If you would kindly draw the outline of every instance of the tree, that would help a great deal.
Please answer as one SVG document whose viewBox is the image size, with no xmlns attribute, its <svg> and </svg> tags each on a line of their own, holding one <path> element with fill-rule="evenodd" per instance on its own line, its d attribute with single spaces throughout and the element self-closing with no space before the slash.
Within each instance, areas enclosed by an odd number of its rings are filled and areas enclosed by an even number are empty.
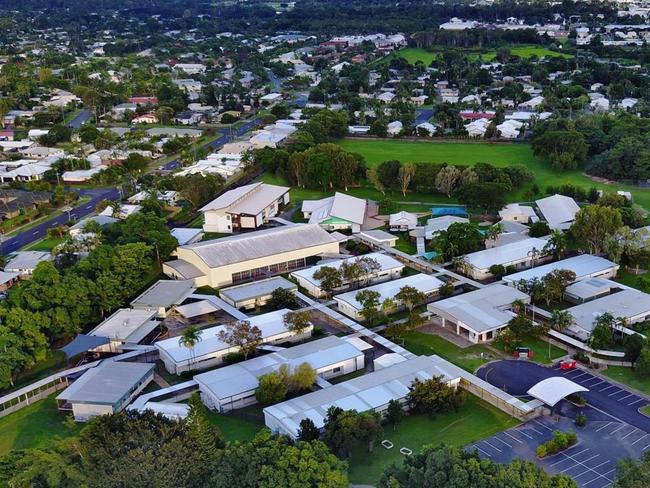
<svg viewBox="0 0 650 488">
<path fill-rule="evenodd" d="M 407 308 L 409 312 L 412 312 L 415 306 L 422 303 L 426 301 L 427 295 L 416 288 L 408 285 L 404 285 L 395 295 L 395 299 L 402 303 Z"/>
<path fill-rule="evenodd" d="M 574 223 L 571 227 L 571 231 L 577 241 L 587 245 L 592 254 L 597 254 L 602 251 L 604 241 L 610 236 L 614 235 L 623 225 L 621 215 L 619 209 L 608 207 L 604 207 L 597 205 L 591 205 L 582 208 L 577 212 Z"/>
<path fill-rule="evenodd" d="M 359 440 L 367 443 L 369 453 L 373 452 L 374 443 L 379 436 L 383 433 L 383 429 L 381 425 L 381 413 L 370 411 L 359 413 L 358 419 L 359 425 L 358 429 L 359 435 Z"/>
<path fill-rule="evenodd" d="M 188 360 L 188 371 L 192 369 L 191 363 L 194 359 L 194 349 L 197 344 L 202 341 L 202 331 L 194 326 L 189 326 L 184 330 L 179 338 L 179 345 L 186 348 L 190 350 L 190 357 Z"/>
<path fill-rule="evenodd" d="M 320 433 L 319 429 L 315 426 L 314 422 L 309 418 L 305 418 L 300 421 L 298 433 L 298 440 L 306 442 L 317 440 L 320 438 Z"/>
<path fill-rule="evenodd" d="M 447 385 L 441 377 L 435 377 L 422 381 L 418 378 L 414 379 L 409 388 L 409 392 L 406 398 L 411 412 L 418 414 L 427 414 L 434 416 L 438 413 L 442 413 L 452 411 L 457 411 L 464 402 L 465 398 L 464 394 L 461 390 Z"/>
<path fill-rule="evenodd" d="M 642 488 L 650 486 L 650 452 L 646 451 L 640 459 L 636 460 L 631 458 L 627 458 L 620 461 L 616 472 L 616 476 L 614 481 L 613 488 Z"/>
<path fill-rule="evenodd" d="M 416 173 L 416 165 L 409 163 L 400 167 L 399 170 L 398 179 L 400 184 L 400 188 L 404 196 L 406 196 L 406 193 Z"/>
<path fill-rule="evenodd" d="M 127 157 L 122 163 L 122 166 L 128 171 L 133 174 L 139 174 L 143 172 L 147 167 L 149 163 L 149 159 L 146 157 L 138 153 L 132 152 Z"/>
<path fill-rule="evenodd" d="M 452 165 L 448 165 L 441 169 L 436 176 L 435 185 L 436 190 L 450 198 L 455 190 L 461 173 L 459 169 Z"/>
<path fill-rule="evenodd" d="M 569 169 L 576 169 L 586 161 L 589 147 L 582 133 L 574 130 L 569 131 L 559 130 L 549 130 L 538 136 L 533 139 L 533 149 L 536 156 L 549 159 L 552 167 L 557 173 Z"/>
<path fill-rule="evenodd" d="M 386 121 L 382 119 L 378 119 L 372 123 L 370 127 L 369 134 L 374 135 L 378 137 L 383 138 L 387 137 L 388 133 L 388 125 Z"/>
<path fill-rule="evenodd" d="M 317 377 L 316 371 L 308 362 L 303 362 L 295 368 L 289 379 L 289 390 L 293 392 L 299 392 L 308 390 L 315 384 Z"/>
<path fill-rule="evenodd" d="M 421 452 L 405 457 L 402 463 L 389 466 L 384 472 L 379 483 L 379 488 L 414 488 L 426 486 L 434 487 L 468 487 L 505 486 L 512 488 L 577 488 L 576 482 L 567 475 L 559 475 L 549 476 L 542 467 L 530 461 L 515 460 L 508 464 L 496 463 L 488 459 L 480 459 L 477 451 L 469 452 L 461 448 L 429 445 L 424 447 Z"/>
<path fill-rule="evenodd" d="M 633 367 L 639 358 L 643 349 L 645 345 L 645 341 L 641 335 L 637 334 L 632 334 L 625 337 L 624 344 L 625 360 L 632 363 Z"/>
<path fill-rule="evenodd" d="M 168 259 L 171 254 L 178 246 L 178 241 L 171 233 L 165 219 L 150 212 L 138 212 L 131 215 L 124 220 L 111 226 L 106 233 L 108 238 L 119 244 L 124 244 L 142 242 L 147 243 L 155 248 L 157 260 L 159 264 L 164 260 Z"/>
<path fill-rule="evenodd" d="M 541 237 L 549 235 L 551 231 L 547 223 L 543 221 L 538 221 L 532 223 L 529 228 L 529 237 Z"/>
<path fill-rule="evenodd" d="M 397 400 L 391 399 L 386 410 L 385 417 L 386 422 L 391 425 L 395 429 L 397 425 L 401 422 L 405 415 L 405 413 L 402 404 Z"/>
<path fill-rule="evenodd" d="M 587 344 L 592 348 L 597 350 L 602 349 L 607 349 L 612 347 L 614 343 L 613 338 L 613 328 L 617 320 L 609 313 L 605 313 L 596 317 L 594 321 L 594 326 Z"/>
<path fill-rule="evenodd" d="M 341 458 L 348 458 L 351 453 L 352 448 L 359 436 L 359 430 L 358 413 L 354 410 L 344 410 L 339 407 L 331 406 L 328 410 L 324 425 L 323 441 L 334 454 Z"/>
<path fill-rule="evenodd" d="M 255 351 L 262 342 L 262 331 L 256 326 L 251 326 L 250 322 L 245 320 L 238 321 L 226 324 L 226 329 L 219 332 L 218 336 L 219 340 L 239 349 L 244 354 L 244 359 L 248 359 L 248 356 Z"/>
<path fill-rule="evenodd" d="M 196 442 L 203 461 L 207 466 L 215 459 L 219 452 L 224 446 L 219 429 L 209 420 L 207 408 L 202 401 L 198 392 L 194 392 L 188 400 L 189 410 L 186 420 L 188 427 L 188 434 Z"/>
<path fill-rule="evenodd" d="M 286 397 L 288 390 L 287 384 L 283 380 L 278 373 L 272 372 L 259 377 L 258 381 L 259 385 L 255 391 L 255 395 L 258 402 L 263 406 L 272 405 L 281 402 Z"/>
<path fill-rule="evenodd" d="M 372 169 L 368 169 L 366 173 L 367 178 L 373 185 L 378 192 L 385 196 L 385 187 L 378 175 L 376 170 Z"/>
<path fill-rule="evenodd" d="M 311 316 L 310 312 L 306 311 L 295 311 L 286 313 L 283 317 L 283 322 L 286 328 L 290 331 L 297 335 L 303 334 L 305 330 L 311 326 Z"/>
<path fill-rule="evenodd" d="M 548 307 L 552 301 L 559 301 L 563 298 L 566 287 L 576 280 L 576 275 L 574 271 L 563 269 L 557 269 L 550 272 L 543 277 L 542 281 L 544 284 L 544 290 L 543 297 Z"/>
<path fill-rule="evenodd" d="M 378 317 L 379 312 L 378 309 L 380 305 L 379 300 L 381 296 L 379 292 L 372 290 L 361 290 L 355 294 L 355 300 L 362 306 L 361 313 L 365 320 L 372 324 Z"/>
<path fill-rule="evenodd" d="M 566 252 L 568 245 L 566 234 L 562 230 L 554 229 L 551 233 L 546 245 L 544 246 L 543 251 L 544 254 L 551 254 L 555 260 L 560 260 L 565 252 Z"/>
<path fill-rule="evenodd" d="M 376 168 L 377 176 L 385 188 L 391 188 L 396 186 L 398 182 L 400 171 L 402 167 L 400 161 L 396 160 L 388 160 L 380 163 Z"/>
<path fill-rule="evenodd" d="M 435 234 L 431 242 L 431 246 L 447 260 L 476 251 L 481 248 L 484 238 L 478 227 L 470 223 L 456 222 L 451 224 L 448 228 Z"/>
<path fill-rule="evenodd" d="M 156 110 L 156 116 L 158 119 L 159 123 L 164 124 L 169 124 L 172 119 L 174 115 L 174 109 L 168 106 L 159 106 Z"/>
<path fill-rule="evenodd" d="M 550 321 L 552 329 L 560 332 L 564 330 L 573 324 L 573 317 L 571 313 L 567 310 L 561 310 L 557 309 L 552 311 L 551 317 Z"/>
<path fill-rule="evenodd" d="M 278 310 L 288 308 L 290 309 L 297 308 L 298 302 L 294 292 L 288 288 L 279 287 L 274 290 L 266 304 L 270 309 L 274 310 Z"/>
<path fill-rule="evenodd" d="M 262 429 L 252 441 L 236 441 L 228 444 L 215 464 L 212 477 L 206 486 L 217 488 L 239 487 L 245 488 L 308 487 L 348 488 L 347 465 L 330 452 L 322 442 L 316 440 L 309 442 L 301 441 L 294 443 L 286 436 L 275 436 L 267 429 Z"/>
<path fill-rule="evenodd" d="M 460 189 L 458 193 L 458 201 L 470 207 L 479 209 L 485 212 L 495 212 L 504 207 L 508 190 L 507 186 L 498 182 L 480 182 L 478 183 L 470 184 Z"/>
<path fill-rule="evenodd" d="M 342 276 L 339 269 L 329 266 L 321 266 L 318 270 L 313 273 L 313 278 L 320 281 L 320 288 L 328 293 L 328 295 L 334 290 L 343 286 Z"/>
<path fill-rule="evenodd" d="M 646 376 L 650 376 L 650 348 L 646 342 L 646 344 L 641 351 L 641 352 L 635 364 L 635 370 L 638 374 Z"/>
</svg>

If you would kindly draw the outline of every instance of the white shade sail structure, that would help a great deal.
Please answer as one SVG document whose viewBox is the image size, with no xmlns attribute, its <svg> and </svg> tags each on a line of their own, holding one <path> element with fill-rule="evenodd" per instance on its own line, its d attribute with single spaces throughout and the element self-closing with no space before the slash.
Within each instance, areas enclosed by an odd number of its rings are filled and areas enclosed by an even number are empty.
<svg viewBox="0 0 650 488">
<path fill-rule="evenodd" d="M 536 384 L 527 391 L 529 395 L 537 399 L 551 407 L 555 406 L 562 399 L 572 394 L 589 391 L 588 389 L 564 377 L 552 377 L 541 381 Z"/>
</svg>

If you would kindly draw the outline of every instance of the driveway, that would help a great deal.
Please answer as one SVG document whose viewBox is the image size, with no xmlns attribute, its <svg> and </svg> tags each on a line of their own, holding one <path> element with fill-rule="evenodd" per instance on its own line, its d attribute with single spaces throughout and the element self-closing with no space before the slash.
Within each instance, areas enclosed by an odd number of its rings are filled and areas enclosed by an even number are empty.
<svg viewBox="0 0 650 488">
<path fill-rule="evenodd" d="M 73 129 L 80 129 L 82 125 L 86 123 L 90 119 L 91 115 L 89 111 L 84 109 L 71 120 L 68 122 L 67 126 Z"/>
<path fill-rule="evenodd" d="M 64 212 L 63 214 L 52 218 L 42 223 L 28 229 L 7 240 L 3 241 L 0 251 L 1 254 L 8 254 L 14 252 L 31 243 L 47 236 L 47 231 L 51 228 L 62 225 L 69 221 L 68 213 Z M 97 188 L 99 189 L 81 190 L 79 192 L 80 196 L 88 196 L 90 200 L 73 208 L 70 212 L 70 216 L 72 220 L 79 220 L 95 211 L 96 206 L 102 199 L 115 200 L 119 199 L 119 192 L 117 188 Z"/>
<path fill-rule="evenodd" d="M 526 395 L 527 390 L 540 381 L 547 378 L 564 376 L 574 382 L 590 390 L 582 394 L 593 409 L 606 415 L 609 420 L 629 424 L 646 432 L 650 432 L 650 419 L 638 410 L 650 403 L 646 398 L 631 391 L 582 369 L 562 371 L 557 364 L 547 367 L 522 360 L 504 360 L 489 363 L 478 370 L 477 375 L 491 384 L 505 390 L 509 393 L 516 396 Z M 562 409 L 567 407 L 568 402 L 563 400 L 556 408 Z"/>
</svg>

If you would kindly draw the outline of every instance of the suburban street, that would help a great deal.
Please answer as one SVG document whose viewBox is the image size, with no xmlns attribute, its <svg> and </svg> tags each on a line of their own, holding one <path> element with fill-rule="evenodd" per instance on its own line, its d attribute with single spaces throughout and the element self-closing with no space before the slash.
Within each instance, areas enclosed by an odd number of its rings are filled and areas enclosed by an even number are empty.
<svg viewBox="0 0 650 488">
<path fill-rule="evenodd" d="M 2 242 L 0 253 L 5 255 L 14 252 L 31 243 L 47 236 L 47 231 L 51 228 L 64 224 L 70 220 L 67 211 L 62 214 L 51 218 Z M 114 200 L 119 198 L 119 190 L 116 188 L 96 188 L 98 189 L 80 190 L 79 192 L 80 196 L 87 196 L 91 199 L 75 207 L 70 212 L 70 217 L 74 220 L 79 220 L 95 211 L 96 206 L 102 199 Z"/>
<path fill-rule="evenodd" d="M 78 130 L 85 123 L 90 119 L 91 115 L 90 111 L 84 109 L 71 120 L 67 125 L 70 128 Z"/>
</svg>

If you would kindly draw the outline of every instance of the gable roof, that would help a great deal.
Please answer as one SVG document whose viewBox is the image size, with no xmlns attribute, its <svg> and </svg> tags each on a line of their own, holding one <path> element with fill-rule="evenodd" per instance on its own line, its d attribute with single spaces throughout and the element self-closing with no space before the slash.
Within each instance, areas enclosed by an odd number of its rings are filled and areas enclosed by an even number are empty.
<svg viewBox="0 0 650 488">
<path fill-rule="evenodd" d="M 535 201 L 544 218 L 552 229 L 558 228 L 563 229 L 568 228 L 575 218 L 576 213 L 581 209 L 573 198 L 566 196 L 557 194 Z"/>
<path fill-rule="evenodd" d="M 367 204 L 366 200 L 355 197 L 342 193 L 336 192 L 334 197 L 328 197 L 324 199 L 315 201 L 307 201 L 303 202 L 303 212 L 311 212 L 309 223 L 319 223 L 333 217 L 345 220 L 349 222 L 361 225 L 364 221 Z"/>
</svg>

